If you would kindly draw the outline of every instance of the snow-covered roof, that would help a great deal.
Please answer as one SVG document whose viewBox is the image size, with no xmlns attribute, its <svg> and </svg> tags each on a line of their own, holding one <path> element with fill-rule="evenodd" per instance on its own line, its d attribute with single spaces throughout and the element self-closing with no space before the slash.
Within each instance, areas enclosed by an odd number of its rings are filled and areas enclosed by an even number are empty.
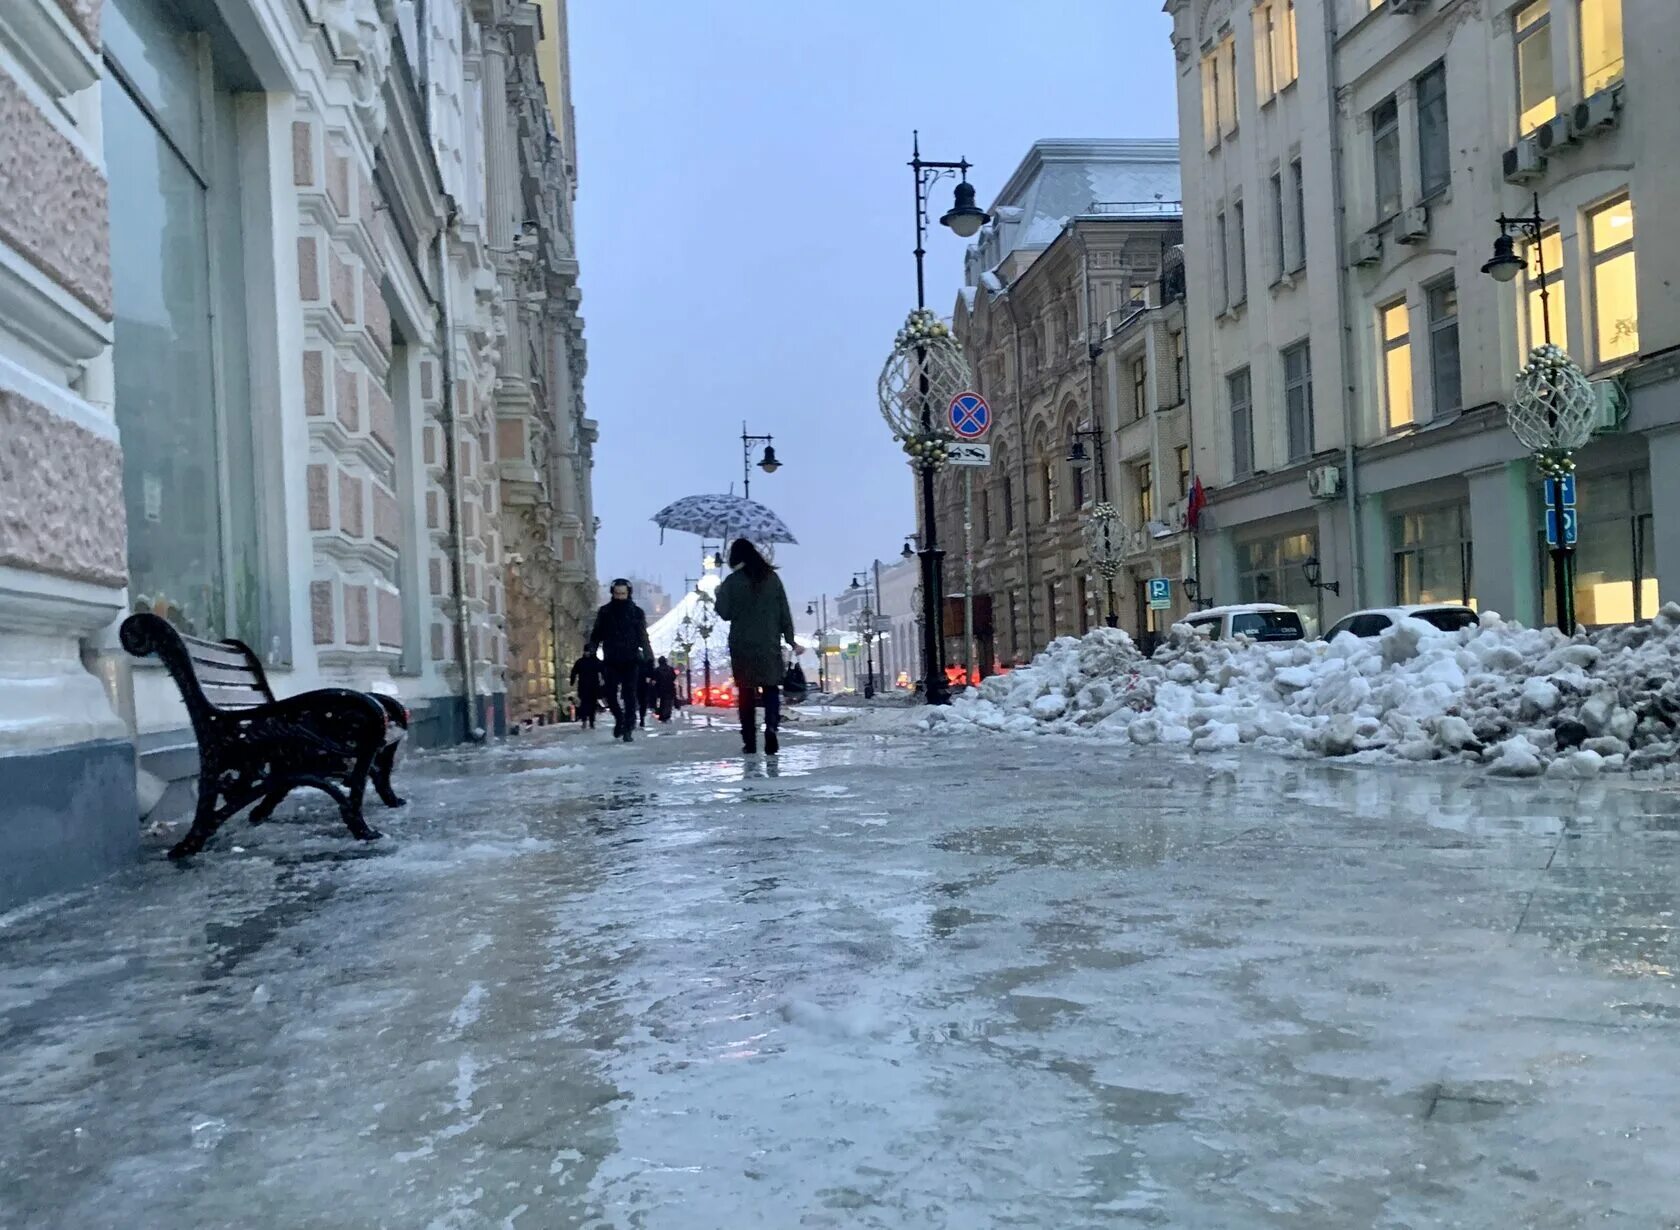
<svg viewBox="0 0 1680 1230">
<path fill-rule="evenodd" d="M 1283 612 L 1292 612 L 1295 608 L 1273 603 L 1249 603 L 1212 607 L 1189 613 L 1180 622 L 1187 622 L 1212 616 L 1216 617 L 1231 614 Z"/>
<path fill-rule="evenodd" d="M 1071 219 L 1079 217 L 1178 217 L 1182 214 L 1178 143 L 1174 138 L 1153 139 L 1049 139 L 1036 141 L 989 208 L 994 220 L 982 234 L 976 248 L 978 268 L 993 269 L 1016 249 L 1048 247 Z"/>
</svg>

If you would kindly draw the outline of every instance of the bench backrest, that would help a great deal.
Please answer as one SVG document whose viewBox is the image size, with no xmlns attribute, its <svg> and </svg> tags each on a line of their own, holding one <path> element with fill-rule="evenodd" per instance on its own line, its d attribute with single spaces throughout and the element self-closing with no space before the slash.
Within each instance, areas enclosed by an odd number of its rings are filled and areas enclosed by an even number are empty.
<svg viewBox="0 0 1680 1230">
<path fill-rule="evenodd" d="M 245 643 L 232 639 L 216 642 L 185 635 L 159 616 L 143 612 L 126 618 L 119 633 L 126 651 L 140 657 L 157 655 L 169 671 L 188 710 L 196 731 L 202 738 L 204 725 L 240 711 L 272 703 L 275 699 L 259 660 Z"/>
</svg>

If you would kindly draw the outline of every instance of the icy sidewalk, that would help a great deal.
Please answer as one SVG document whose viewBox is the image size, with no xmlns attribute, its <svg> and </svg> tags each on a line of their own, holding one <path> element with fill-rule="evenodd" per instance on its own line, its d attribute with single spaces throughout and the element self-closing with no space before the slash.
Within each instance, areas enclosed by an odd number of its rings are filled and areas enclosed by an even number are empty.
<svg viewBox="0 0 1680 1230">
<path fill-rule="evenodd" d="M 906 736 L 851 728 L 790 733 L 780 765 L 742 764 L 726 728 L 654 733 L 629 747 L 572 730 L 420 760 L 403 775 L 412 803 L 372 848 L 347 842 L 328 808 L 288 809 L 263 829 L 232 823 L 212 853 L 186 869 L 154 861 L 103 887 L 0 922 L 0 1227 L 338 1227 L 1100 1227 L 1662 1227 L 1680 1206 L 1680 999 L 1674 987 L 1680 800 L 1630 783 L 1505 782 L 1455 767 L 1416 771 L 1060 742 Z"/>
</svg>

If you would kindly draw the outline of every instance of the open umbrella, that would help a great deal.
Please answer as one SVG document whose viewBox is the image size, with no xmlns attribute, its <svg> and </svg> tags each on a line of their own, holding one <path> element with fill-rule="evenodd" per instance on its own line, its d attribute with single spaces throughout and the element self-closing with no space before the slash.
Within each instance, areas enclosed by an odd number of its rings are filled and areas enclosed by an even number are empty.
<svg viewBox="0 0 1680 1230">
<path fill-rule="evenodd" d="M 761 544 L 778 542 L 796 544 L 797 540 L 779 516 L 765 506 L 734 494 L 709 494 L 684 497 L 667 506 L 651 519 L 663 529 L 693 533 L 705 538 L 724 540 L 735 537 L 744 537 Z"/>
</svg>

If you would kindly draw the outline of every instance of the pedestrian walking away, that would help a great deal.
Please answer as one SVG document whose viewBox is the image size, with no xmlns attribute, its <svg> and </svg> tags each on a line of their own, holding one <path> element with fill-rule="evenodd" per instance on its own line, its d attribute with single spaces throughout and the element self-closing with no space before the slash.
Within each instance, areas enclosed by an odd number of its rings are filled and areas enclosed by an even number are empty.
<svg viewBox="0 0 1680 1230">
<path fill-rule="evenodd" d="M 654 671 L 657 719 L 662 723 L 669 723 L 676 703 L 676 671 L 667 658 L 661 656 Z"/>
<path fill-rule="evenodd" d="M 645 729 L 647 714 L 656 707 L 656 684 L 654 663 L 649 659 L 641 664 L 637 687 L 637 725 Z"/>
<path fill-rule="evenodd" d="M 570 680 L 578 696 L 577 720 L 581 726 L 590 729 L 595 728 L 595 718 L 601 704 L 604 681 L 603 667 L 595 643 L 589 643 L 571 668 Z"/>
<path fill-rule="evenodd" d="M 637 718 L 638 688 L 643 669 L 653 658 L 645 613 L 634 603 L 632 586 L 626 578 L 616 578 L 610 585 L 610 601 L 599 609 L 591 636 L 591 641 L 600 646 L 604 666 L 606 702 L 615 719 L 614 738 L 631 742 Z"/>
<path fill-rule="evenodd" d="M 770 756 L 779 754 L 780 690 L 784 676 L 781 646 L 784 642 L 799 653 L 790 606 L 782 583 L 774 568 L 750 541 L 741 537 L 732 544 L 729 556 L 730 574 L 716 590 L 715 605 L 718 616 L 729 623 L 729 647 L 737 692 L 744 754 L 757 753 L 757 708 L 763 707 L 765 720 L 764 751 Z"/>
</svg>

